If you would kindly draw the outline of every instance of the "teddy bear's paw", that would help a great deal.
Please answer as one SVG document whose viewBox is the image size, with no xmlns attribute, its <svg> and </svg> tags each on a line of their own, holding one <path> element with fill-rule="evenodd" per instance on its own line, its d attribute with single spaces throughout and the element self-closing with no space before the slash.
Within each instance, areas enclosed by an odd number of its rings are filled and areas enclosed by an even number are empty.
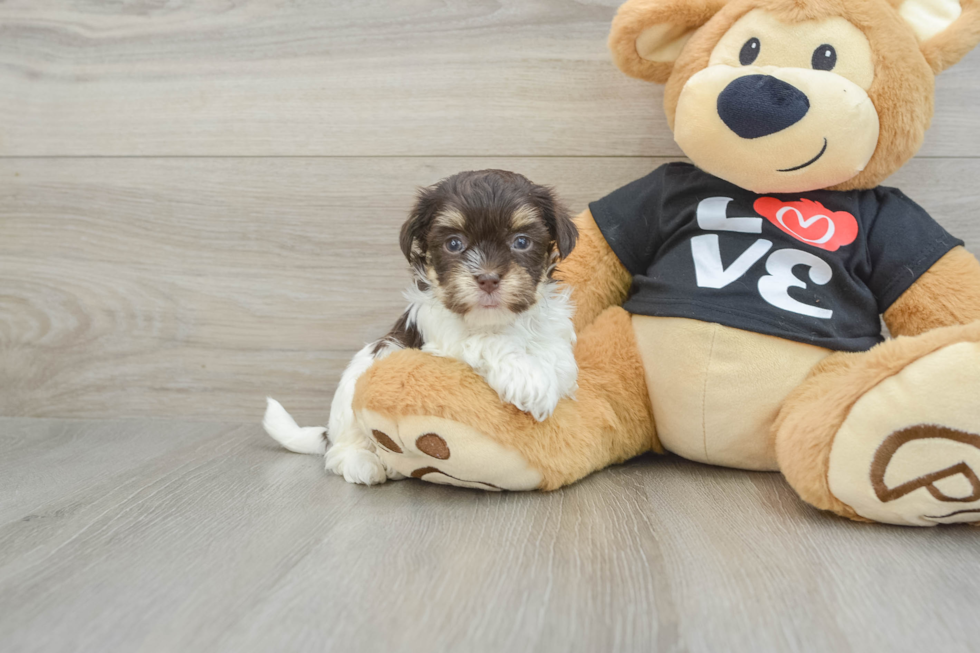
<svg viewBox="0 0 980 653">
<path fill-rule="evenodd" d="M 980 344 L 967 342 L 948 346 L 912 363 L 900 372 L 877 385 L 856 402 L 835 437 L 830 455 L 828 477 L 830 491 L 841 501 L 852 507 L 858 515 L 876 521 L 895 524 L 925 526 L 948 523 L 980 523 Z"/>
<path fill-rule="evenodd" d="M 455 421 L 430 416 L 404 416 L 392 419 L 369 410 L 363 410 L 358 413 L 358 420 L 365 431 L 372 434 L 379 455 L 388 469 L 400 474 L 433 483 L 494 491 L 509 490 L 530 490 L 538 488 L 542 480 L 542 474 L 531 466 L 517 451 L 503 446 L 482 432 Z"/>
</svg>

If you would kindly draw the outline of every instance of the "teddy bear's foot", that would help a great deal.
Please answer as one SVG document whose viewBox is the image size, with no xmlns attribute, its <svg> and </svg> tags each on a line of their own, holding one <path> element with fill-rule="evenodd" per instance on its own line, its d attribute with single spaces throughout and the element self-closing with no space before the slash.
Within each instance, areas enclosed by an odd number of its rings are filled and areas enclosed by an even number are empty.
<svg viewBox="0 0 980 653">
<path fill-rule="evenodd" d="M 828 480 L 830 491 L 862 517 L 886 523 L 926 526 L 943 523 L 980 522 L 980 343 L 957 343 L 915 361 L 865 394 L 856 402 L 835 436 L 829 459 Z"/>
<path fill-rule="evenodd" d="M 353 406 L 361 428 L 372 435 L 386 468 L 426 481 L 494 490 L 552 490 L 573 482 L 598 469 L 650 450 L 661 450 L 657 440 L 642 366 L 629 314 L 617 306 L 606 311 L 580 334 L 575 354 L 579 367 L 577 400 L 561 399 L 552 415 L 542 422 L 504 401 L 476 372 L 460 361 L 434 356 L 418 350 L 402 350 L 376 362 L 358 381 Z"/>
<path fill-rule="evenodd" d="M 846 354 L 810 378 L 783 408 L 791 412 L 777 423 L 777 455 L 789 482 L 811 503 L 855 519 L 914 526 L 980 522 L 980 324 L 946 328 L 915 338 L 900 338 L 863 354 Z M 802 422 L 807 416 L 827 422 L 806 425 Z"/>
<path fill-rule="evenodd" d="M 394 470 L 404 476 L 439 484 L 494 491 L 509 490 L 530 490 L 538 488 L 542 480 L 542 474 L 531 467 L 517 451 L 504 447 L 476 429 L 447 419 L 428 416 L 403 416 L 392 420 L 370 410 L 363 410 L 357 415 L 363 428 L 372 434 L 379 455 L 388 469 Z"/>
</svg>

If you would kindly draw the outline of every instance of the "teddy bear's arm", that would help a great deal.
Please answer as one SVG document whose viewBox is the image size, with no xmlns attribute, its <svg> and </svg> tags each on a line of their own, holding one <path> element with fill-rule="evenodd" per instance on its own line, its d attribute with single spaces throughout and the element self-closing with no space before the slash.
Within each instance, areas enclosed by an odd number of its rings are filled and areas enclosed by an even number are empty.
<svg viewBox="0 0 980 653">
<path fill-rule="evenodd" d="M 605 240 L 590 211 L 586 209 L 574 219 L 579 232 L 579 238 L 576 246 L 569 257 L 560 264 L 555 276 L 560 281 L 573 289 L 572 297 L 576 307 L 574 324 L 577 333 L 593 322 L 600 313 L 610 306 L 619 305 L 625 301 L 632 281 L 632 277 Z"/>
<path fill-rule="evenodd" d="M 940 259 L 907 290 L 894 303 L 884 314 L 885 323 L 893 335 L 917 335 L 939 327 L 954 325 L 963 325 L 980 320 L 980 262 L 963 247 L 956 247 Z"/>
</svg>

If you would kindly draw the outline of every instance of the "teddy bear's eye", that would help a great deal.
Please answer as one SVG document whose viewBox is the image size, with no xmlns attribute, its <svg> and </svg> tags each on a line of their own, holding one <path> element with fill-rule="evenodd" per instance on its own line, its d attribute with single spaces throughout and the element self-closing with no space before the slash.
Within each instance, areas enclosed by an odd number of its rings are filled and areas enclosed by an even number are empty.
<svg viewBox="0 0 980 653">
<path fill-rule="evenodd" d="M 837 54 L 835 48 L 827 43 L 818 47 L 814 52 L 812 58 L 812 68 L 816 70 L 830 71 L 836 66 L 837 60 Z"/>
<path fill-rule="evenodd" d="M 758 38 L 753 37 L 744 44 L 740 52 L 739 57 L 740 63 L 744 66 L 748 66 L 755 62 L 759 55 L 761 48 L 761 44 Z"/>
</svg>

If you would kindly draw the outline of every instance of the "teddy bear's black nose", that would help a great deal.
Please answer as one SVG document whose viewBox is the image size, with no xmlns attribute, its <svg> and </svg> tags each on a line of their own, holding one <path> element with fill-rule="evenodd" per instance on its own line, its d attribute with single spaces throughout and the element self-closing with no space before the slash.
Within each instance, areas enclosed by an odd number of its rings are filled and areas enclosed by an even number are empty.
<svg viewBox="0 0 980 653">
<path fill-rule="evenodd" d="M 746 139 L 758 138 L 779 132 L 799 122 L 809 111 L 810 105 L 808 98 L 803 92 L 790 84 L 769 75 L 748 75 L 734 80 L 719 95 L 717 105 L 718 114 L 726 125 L 739 136 Z"/>
</svg>

